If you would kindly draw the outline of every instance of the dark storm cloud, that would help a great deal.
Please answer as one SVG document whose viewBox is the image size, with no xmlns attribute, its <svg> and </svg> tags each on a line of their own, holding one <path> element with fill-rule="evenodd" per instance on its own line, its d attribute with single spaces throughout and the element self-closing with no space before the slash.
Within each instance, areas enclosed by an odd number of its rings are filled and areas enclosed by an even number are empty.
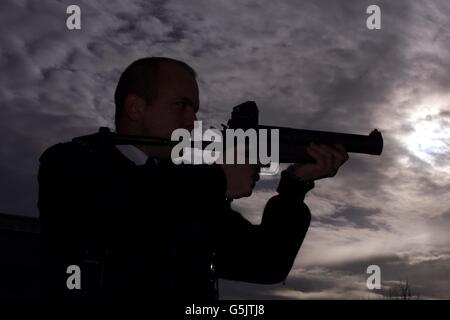
<svg viewBox="0 0 450 320">
<path fill-rule="evenodd" d="M 79 2 L 82 12 L 82 31 L 69 32 L 65 27 L 67 1 L 2 1 L 0 5 L 0 68 L 0 134 L 2 147 L 0 151 L 0 212 L 36 216 L 37 185 L 36 180 L 38 157 L 45 148 L 57 142 L 94 131 L 101 125 L 112 126 L 114 113 L 113 92 L 121 71 L 132 61 L 143 56 L 169 56 L 186 61 L 196 69 L 199 75 L 201 105 L 199 117 L 205 120 L 204 127 L 226 123 L 232 107 L 246 100 L 255 100 L 259 105 L 261 123 L 292 127 L 365 134 L 377 127 L 384 135 L 385 146 L 382 157 L 353 155 L 335 178 L 319 181 L 306 200 L 313 213 L 313 223 L 286 286 L 262 286 L 224 282 L 223 297 L 292 298 L 360 298 L 366 295 L 364 269 L 374 261 L 382 265 L 388 281 L 396 281 L 403 271 L 408 272 L 412 283 L 418 284 L 423 295 L 431 297 L 449 297 L 444 285 L 449 277 L 445 266 L 448 243 L 450 167 L 448 151 L 440 147 L 421 154 L 420 145 L 440 141 L 448 147 L 448 136 L 433 136 L 427 125 L 434 125 L 437 131 L 448 132 L 450 69 L 450 3 L 444 0 L 420 1 L 311 0 L 305 1 L 113 1 Z M 232 204 L 255 224 L 259 222 L 262 210 L 278 184 L 278 176 L 260 180 L 254 196 Z M 382 10 L 382 31 L 369 31 L 365 26 L 367 5 L 378 4 Z M 425 267 L 438 271 L 430 274 Z"/>
</svg>

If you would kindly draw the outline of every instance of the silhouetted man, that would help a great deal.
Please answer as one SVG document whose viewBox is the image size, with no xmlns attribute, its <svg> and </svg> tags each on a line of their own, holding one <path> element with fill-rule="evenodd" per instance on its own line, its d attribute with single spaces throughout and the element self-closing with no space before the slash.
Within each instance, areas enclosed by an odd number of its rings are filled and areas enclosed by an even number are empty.
<svg viewBox="0 0 450 320">
<path fill-rule="evenodd" d="M 39 203 L 45 243 L 45 288 L 48 294 L 59 297 L 212 299 L 217 297 L 217 278 L 221 278 L 258 283 L 271 284 L 283 281 L 289 272 L 309 226 L 311 214 L 303 201 L 306 193 L 314 187 L 314 180 L 332 176 L 349 157 L 342 146 L 331 147 L 311 145 L 307 151 L 317 162 L 313 164 L 295 164 L 283 172 L 277 192 L 266 204 L 260 225 L 253 225 L 230 207 L 230 200 L 250 195 L 259 175 L 259 167 L 254 165 L 176 165 L 170 160 L 170 148 L 150 146 L 112 146 L 104 143 L 94 135 L 88 138 L 55 145 L 42 154 L 39 175 Z M 143 58 L 132 63 L 122 74 L 115 92 L 116 116 L 116 132 L 123 134 L 170 138 L 173 131 L 178 128 L 193 129 L 199 107 L 198 88 L 195 71 L 183 62 L 166 58 Z M 81 289 L 67 289 L 69 275 L 66 268 L 71 265 L 79 266 L 81 271 Z"/>
</svg>

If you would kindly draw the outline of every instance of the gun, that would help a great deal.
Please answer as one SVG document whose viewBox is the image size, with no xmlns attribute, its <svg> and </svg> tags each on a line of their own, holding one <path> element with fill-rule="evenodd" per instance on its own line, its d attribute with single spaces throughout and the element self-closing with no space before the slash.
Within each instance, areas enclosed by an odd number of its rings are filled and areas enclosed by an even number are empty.
<svg viewBox="0 0 450 320">
<path fill-rule="evenodd" d="M 268 132 L 273 129 L 279 129 L 279 163 L 298 163 L 315 162 L 315 160 L 308 155 L 306 151 L 307 146 L 311 143 L 322 144 L 328 145 L 332 147 L 336 144 L 341 144 L 346 148 L 347 152 L 374 155 L 381 155 L 383 148 L 383 139 L 381 133 L 375 129 L 368 135 L 362 135 L 343 133 L 299 129 L 264 125 L 260 125 L 258 119 L 259 111 L 254 101 L 247 101 L 233 108 L 230 120 L 223 126 L 224 130 L 229 129 L 267 129 Z M 101 127 L 98 134 L 94 134 L 86 136 L 75 138 L 74 141 L 85 145 L 96 144 L 105 145 L 103 144 L 124 145 L 128 144 L 137 145 L 142 145 L 165 146 L 174 147 L 179 142 L 166 139 L 112 133 L 107 127 Z M 210 141 L 202 141 L 202 147 L 204 148 L 212 142 Z"/>
<path fill-rule="evenodd" d="M 245 130 L 250 128 L 257 129 L 265 129 L 270 130 L 275 129 L 279 129 L 279 163 L 315 162 L 315 160 L 309 156 L 306 150 L 307 146 L 311 143 L 328 145 L 332 147 L 336 144 L 341 144 L 346 148 L 347 152 L 374 155 L 381 155 L 383 148 L 383 139 L 381 134 L 376 128 L 368 135 L 363 135 L 333 132 L 309 130 L 264 125 L 260 125 L 258 119 L 259 111 L 254 101 L 247 101 L 233 108 L 231 117 L 227 124 L 227 128 L 234 129 L 241 128 Z"/>
</svg>

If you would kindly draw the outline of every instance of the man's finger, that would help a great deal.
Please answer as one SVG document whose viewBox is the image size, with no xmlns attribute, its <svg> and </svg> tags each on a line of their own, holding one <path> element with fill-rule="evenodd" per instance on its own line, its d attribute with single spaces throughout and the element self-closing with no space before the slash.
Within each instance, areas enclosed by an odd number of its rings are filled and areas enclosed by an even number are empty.
<svg viewBox="0 0 450 320">
<path fill-rule="evenodd" d="M 332 152 L 333 153 L 336 160 L 337 160 L 335 166 L 340 167 L 344 162 L 348 160 L 348 156 L 347 152 L 335 149 L 330 147 L 330 152 Z M 345 151 L 345 148 L 344 149 Z"/>
<path fill-rule="evenodd" d="M 343 152 L 347 152 L 347 151 L 344 145 L 340 144 L 334 144 L 334 147 L 340 151 Z"/>
<path fill-rule="evenodd" d="M 344 161 L 345 163 L 345 156 L 340 152 L 335 149 L 328 146 L 324 146 L 324 149 L 328 151 L 332 156 L 332 168 L 334 172 L 337 171 L 342 164 Z"/>
<path fill-rule="evenodd" d="M 341 144 L 334 144 L 335 148 L 339 150 L 344 156 L 345 161 L 347 161 L 349 158 L 349 156 L 345 147 Z"/>
<path fill-rule="evenodd" d="M 319 145 L 312 143 L 310 145 L 311 149 L 312 148 L 320 154 L 325 157 L 327 156 L 327 152 L 324 150 L 322 149 L 324 148 L 320 147 L 324 145 Z"/>
<path fill-rule="evenodd" d="M 342 153 L 335 149 L 326 145 L 322 146 L 338 160 L 343 161 L 345 157 L 344 156 Z"/>
<path fill-rule="evenodd" d="M 318 166 L 323 167 L 326 165 L 325 158 L 322 153 L 321 153 L 314 147 L 310 145 L 307 149 L 306 148 L 308 154 L 315 160 Z"/>
<path fill-rule="evenodd" d="M 324 158 L 325 165 L 324 169 L 327 171 L 334 168 L 334 156 L 328 149 L 327 151 L 327 146 L 326 146 L 322 144 L 318 146 L 317 147 L 317 151 L 322 154 L 322 155 Z"/>
</svg>

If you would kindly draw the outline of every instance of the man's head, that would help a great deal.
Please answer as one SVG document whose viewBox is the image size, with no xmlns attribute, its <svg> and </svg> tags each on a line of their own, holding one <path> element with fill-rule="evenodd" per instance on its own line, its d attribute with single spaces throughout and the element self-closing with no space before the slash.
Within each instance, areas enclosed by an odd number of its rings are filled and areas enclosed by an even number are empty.
<svg viewBox="0 0 450 320">
<path fill-rule="evenodd" d="M 173 129 L 182 128 L 190 130 L 194 127 L 194 123 L 199 106 L 199 94 L 195 71 L 185 63 L 174 59 L 159 57 L 151 57 L 137 60 L 127 67 L 120 77 L 115 93 L 116 112 L 115 117 L 116 129 L 118 133 L 126 134 L 143 135 L 170 139 Z"/>
<path fill-rule="evenodd" d="M 190 130 L 194 129 L 194 123 L 199 106 L 199 91 L 194 70 L 184 62 L 168 58 L 156 57 L 140 59 L 132 63 L 122 74 L 116 89 L 115 96 L 116 112 L 115 117 L 116 129 L 118 133 L 125 134 L 149 136 L 170 139 L 173 131 L 179 128 Z M 227 196 L 232 199 L 250 195 L 255 184 L 258 179 L 259 167 L 252 165 L 232 165 L 223 167 L 227 180 Z M 162 147 L 156 147 L 138 146 L 150 156 L 165 157 L 170 157 L 170 151 Z"/>
</svg>

